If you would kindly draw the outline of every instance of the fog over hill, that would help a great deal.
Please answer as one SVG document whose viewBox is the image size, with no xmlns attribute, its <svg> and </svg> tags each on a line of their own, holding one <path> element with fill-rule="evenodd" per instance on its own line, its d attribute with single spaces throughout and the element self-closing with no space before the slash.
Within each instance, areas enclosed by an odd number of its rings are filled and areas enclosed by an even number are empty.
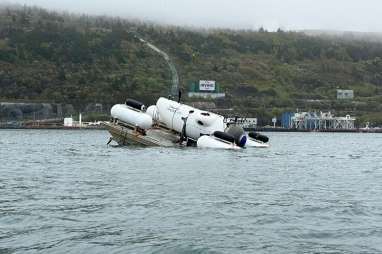
<svg viewBox="0 0 382 254">
<path fill-rule="evenodd" d="M 382 42 L 382 33 L 378 32 L 362 32 L 346 31 L 324 30 L 304 30 L 300 31 L 308 35 L 332 39 L 336 39 L 355 40 L 363 41 L 378 42 Z"/>
<path fill-rule="evenodd" d="M 382 2 L 378 0 L 365 0 L 361 1 L 347 0 L 323 0 L 319 1 L 313 0 L 238 0 L 150 0 L 62 0 L 58 1 L 48 0 L 5 0 L 1 2 L 35 5 L 53 10 L 61 10 L 78 13 L 84 13 L 94 15 L 110 15 L 156 22 L 163 24 L 210 28 L 256 29 L 263 27 L 270 31 L 275 31 L 280 27 L 284 30 L 303 30 L 307 29 L 320 30 L 325 30 L 329 29 L 343 31 L 382 32 L 382 19 L 380 19 L 380 10 L 382 10 Z"/>
</svg>

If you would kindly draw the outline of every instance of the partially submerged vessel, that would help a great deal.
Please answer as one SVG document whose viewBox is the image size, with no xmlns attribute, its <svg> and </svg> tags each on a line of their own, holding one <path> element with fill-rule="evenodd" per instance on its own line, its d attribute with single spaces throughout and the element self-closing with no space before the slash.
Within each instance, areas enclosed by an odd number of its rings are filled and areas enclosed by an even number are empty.
<svg viewBox="0 0 382 254">
<path fill-rule="evenodd" d="M 146 108 L 144 104 L 135 100 L 128 99 L 125 104 L 118 104 L 113 106 L 111 110 L 112 121 L 104 124 L 112 136 L 109 143 L 113 140 L 120 145 L 164 146 L 166 147 L 177 146 L 192 146 L 203 148 L 242 149 L 246 147 L 257 147 L 262 148 L 269 147 L 269 138 L 258 133 L 247 133 L 238 125 L 234 123 L 226 123 L 225 118 L 222 116 L 211 112 L 205 111 L 168 99 L 161 97 L 156 104 Z"/>
</svg>

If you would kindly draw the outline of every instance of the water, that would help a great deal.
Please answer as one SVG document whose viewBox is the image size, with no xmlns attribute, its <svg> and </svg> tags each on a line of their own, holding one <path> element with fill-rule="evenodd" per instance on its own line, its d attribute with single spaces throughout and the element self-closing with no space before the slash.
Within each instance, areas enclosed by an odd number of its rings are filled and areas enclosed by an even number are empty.
<svg viewBox="0 0 382 254">
<path fill-rule="evenodd" d="M 273 146 L 268 149 L 249 149 L 241 151 L 199 150 L 194 148 L 182 149 L 148 148 L 128 148 L 106 146 L 109 135 L 104 131 L 4 130 L 0 130 L 0 253 L 242 253 L 382 253 L 382 134 L 269 133 Z"/>
</svg>

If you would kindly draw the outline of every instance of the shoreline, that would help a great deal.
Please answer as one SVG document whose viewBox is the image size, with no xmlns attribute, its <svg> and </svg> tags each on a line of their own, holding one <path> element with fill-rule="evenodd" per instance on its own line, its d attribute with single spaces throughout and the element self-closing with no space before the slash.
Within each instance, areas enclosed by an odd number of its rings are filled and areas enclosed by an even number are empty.
<svg viewBox="0 0 382 254">
<path fill-rule="evenodd" d="M 321 133 L 382 133 L 382 129 L 367 129 L 369 130 L 363 129 L 337 129 L 315 130 L 308 130 L 290 129 L 267 127 L 260 127 L 258 128 L 245 128 L 244 127 L 245 131 L 266 132 L 291 132 L 314 133 L 314 132 Z M 21 127 L 17 126 L 13 127 L 7 126 L 0 126 L 0 130 L 106 130 L 106 128 L 102 126 L 92 127 L 76 127 L 54 126 L 35 126 Z"/>
<path fill-rule="evenodd" d="M 106 130 L 106 128 L 102 127 L 67 127 L 61 126 L 36 126 L 32 127 L 0 127 L 0 130 Z"/>
<path fill-rule="evenodd" d="M 313 132 L 322 133 L 382 133 L 382 129 L 362 129 L 358 128 L 354 129 L 332 129 L 314 130 L 310 130 L 290 129 L 281 128 L 265 127 L 260 127 L 258 128 L 243 128 L 247 131 L 264 132 L 298 132 L 315 133 Z"/>
</svg>

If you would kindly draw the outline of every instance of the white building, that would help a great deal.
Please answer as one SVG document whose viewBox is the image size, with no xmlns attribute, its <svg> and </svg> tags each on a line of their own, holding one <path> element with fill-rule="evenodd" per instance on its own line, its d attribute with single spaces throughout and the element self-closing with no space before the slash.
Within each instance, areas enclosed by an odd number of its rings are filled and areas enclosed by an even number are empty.
<svg viewBox="0 0 382 254">
<path fill-rule="evenodd" d="M 73 127 L 73 118 L 71 117 L 69 118 L 64 118 L 64 126 L 67 127 Z"/>
<path fill-rule="evenodd" d="M 337 99 L 353 99 L 354 97 L 354 91 L 352 90 L 346 90 L 338 89 L 337 92 Z"/>
<path fill-rule="evenodd" d="M 256 128 L 257 126 L 257 118 L 237 118 L 236 121 L 236 123 L 244 128 Z M 235 118 L 227 118 L 227 123 L 235 123 Z"/>
</svg>

